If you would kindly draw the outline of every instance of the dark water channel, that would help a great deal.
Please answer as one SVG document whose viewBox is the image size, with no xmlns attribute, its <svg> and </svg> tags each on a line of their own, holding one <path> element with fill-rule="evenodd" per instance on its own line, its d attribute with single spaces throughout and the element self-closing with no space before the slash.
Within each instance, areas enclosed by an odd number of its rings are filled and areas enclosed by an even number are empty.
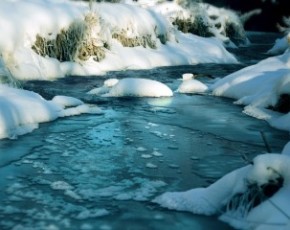
<svg viewBox="0 0 290 230">
<path fill-rule="evenodd" d="M 55 95 L 65 95 L 77 97 L 87 102 L 99 105 L 105 114 L 99 115 L 84 115 L 62 119 L 40 125 L 40 128 L 15 140 L 0 140 L 0 229 L 129 229 L 232 229 L 214 217 L 207 217 L 163 209 L 149 202 L 156 196 L 166 191 L 180 191 L 203 186 L 207 186 L 228 172 L 245 165 L 242 156 L 246 156 L 250 159 L 259 154 L 267 152 L 260 132 L 263 132 L 273 152 L 280 152 L 284 145 L 289 139 L 288 133 L 273 129 L 264 122 L 244 115 L 241 107 L 232 104 L 232 100 L 204 95 L 190 95 L 176 94 L 171 98 L 156 99 L 140 98 L 103 98 L 85 94 L 94 87 L 101 86 L 104 80 L 113 77 L 143 77 L 159 80 L 174 89 L 178 87 L 182 73 L 189 72 L 198 73 L 200 81 L 209 82 L 215 78 L 224 76 L 264 57 L 269 44 L 265 43 L 235 51 L 243 63 L 236 65 L 220 65 L 212 64 L 192 66 L 166 67 L 149 70 L 113 72 L 97 77 L 69 77 L 52 82 L 26 82 L 23 87 L 39 93 L 48 99 Z M 253 40 L 266 35 L 252 33 Z M 251 55 L 251 60 L 246 57 Z"/>
</svg>

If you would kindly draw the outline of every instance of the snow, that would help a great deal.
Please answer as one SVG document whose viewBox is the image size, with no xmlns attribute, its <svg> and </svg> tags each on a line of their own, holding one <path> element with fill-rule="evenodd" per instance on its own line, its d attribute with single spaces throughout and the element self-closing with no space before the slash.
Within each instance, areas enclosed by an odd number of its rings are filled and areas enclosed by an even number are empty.
<svg viewBox="0 0 290 230">
<path fill-rule="evenodd" d="M 39 123 L 51 121 L 61 117 L 74 115 L 78 115 L 84 113 L 100 113 L 101 111 L 99 108 L 90 106 L 85 104 L 79 100 L 74 98 L 62 96 L 56 96 L 50 101 L 44 99 L 40 95 L 30 91 L 10 87 L 6 85 L 0 84 L 0 139 L 5 138 L 15 138 L 19 135 L 22 135 L 31 131 L 37 128 Z M 69 108 L 65 107 L 69 106 Z"/>
<path fill-rule="evenodd" d="M 159 3 L 153 6 L 149 4 L 145 6 L 140 3 L 143 7 L 151 9 L 165 16 L 170 22 L 177 24 L 175 20 L 180 20 L 188 23 L 189 22 L 193 24 L 195 23 L 204 26 L 204 31 L 199 31 L 196 33 L 206 33 L 205 30 L 206 30 L 221 41 L 227 46 L 231 47 L 235 47 L 242 45 L 248 45 L 249 41 L 246 37 L 242 24 L 238 16 L 235 12 L 228 9 L 215 7 L 215 6 L 205 3 L 199 3 L 187 1 L 167 1 Z M 227 29 L 229 25 L 234 26 L 232 27 L 235 31 L 235 35 L 230 34 Z"/>
<path fill-rule="evenodd" d="M 204 62 L 229 63 L 236 63 L 237 61 L 233 55 L 226 51 L 221 42 L 216 39 L 183 34 L 174 27 L 165 16 L 150 9 L 145 9 L 139 6 L 126 4 L 94 3 L 91 12 L 87 3 L 78 3 L 64 0 L 60 1 L 49 0 L 45 1 L 32 0 L 26 1 L 15 1 L 5 0 L 0 2 L 0 26 L 2 33 L 0 40 L 0 46 L 1 56 L 9 72 L 17 79 L 53 79 L 70 75 L 98 75 L 110 70 L 133 69 L 146 69 L 160 66 L 192 64 Z M 62 30 L 67 30 L 72 23 L 81 23 L 88 14 L 94 22 L 89 25 L 89 37 L 97 47 L 103 47 L 105 58 L 100 61 L 94 61 L 92 57 L 87 60 L 63 61 L 46 55 L 42 56 L 36 53 L 32 48 L 39 36 L 48 40 L 54 40 Z M 125 45 L 116 37 L 124 35 L 124 41 L 130 41 L 136 45 Z M 137 39 L 144 41 L 147 44 L 138 45 Z M 105 43 L 109 46 L 104 48 Z"/>
<path fill-rule="evenodd" d="M 289 166 L 290 160 L 289 156 L 278 154 L 262 154 L 253 159 L 253 165 L 249 165 L 233 171 L 206 188 L 197 188 L 183 192 L 167 192 L 154 199 L 153 202 L 157 203 L 166 208 L 182 211 L 188 211 L 195 214 L 212 215 L 220 215 L 221 220 L 226 221 L 234 227 L 240 229 L 277 229 L 277 225 L 282 225 L 282 229 L 286 229 L 289 222 L 290 207 L 286 201 L 290 190 L 290 175 Z M 285 182 L 277 193 L 255 207 L 250 207 L 248 199 L 246 204 L 241 201 L 235 209 L 231 209 L 231 205 L 224 209 L 235 196 L 241 194 L 246 194 L 251 185 L 263 186 L 271 181 L 275 181 L 282 176 Z M 280 209 L 284 211 L 281 213 Z"/>
<path fill-rule="evenodd" d="M 26 0 L 1 0 L 0 7 L 0 138 L 15 138 L 36 129 L 40 123 L 47 122 L 63 117 L 88 113 L 101 114 L 99 107 L 89 105 L 76 98 L 58 95 L 51 100 L 47 100 L 37 93 L 15 88 L 4 83 L 18 84 L 18 80 L 52 80 L 70 75 L 100 75 L 112 70 L 141 69 L 148 69 L 159 66 L 182 65 L 204 63 L 237 63 L 236 58 L 225 49 L 224 43 L 232 41 L 223 35 L 227 20 L 239 21 L 233 12 L 219 9 L 205 4 L 200 12 L 207 12 L 203 16 L 210 24 L 210 30 L 216 37 L 206 38 L 191 34 L 185 34 L 172 25 L 172 20 L 177 17 L 190 18 L 193 12 L 173 2 L 156 5 L 152 2 L 135 3 L 128 1 L 129 4 L 94 3 L 91 11 L 87 3 L 74 2 L 66 0 Z M 289 229 L 290 223 L 289 219 L 290 211 L 288 199 L 290 190 L 290 141 L 284 148 L 281 154 L 260 154 L 253 160 L 253 164 L 234 170 L 206 188 L 196 188 L 183 192 L 167 192 L 152 200 L 166 208 L 206 215 L 216 215 L 236 228 L 267 229 L 276 229 L 278 224 L 281 229 Z M 209 87 L 193 78 L 193 74 L 183 74 L 183 81 L 176 92 L 183 93 L 197 93 L 212 92 L 213 95 L 234 98 L 236 104 L 245 105 L 244 113 L 268 121 L 270 125 L 276 128 L 290 131 L 290 112 L 283 113 L 269 109 L 276 107 L 282 94 L 290 95 L 290 65 L 289 36 L 276 41 L 275 45 L 268 53 L 273 54 L 284 53 L 279 56 L 272 57 L 238 71 L 218 80 Z M 59 180 L 49 183 L 51 189 L 61 192 L 75 200 L 105 197 L 111 197 L 117 200 L 125 200 L 148 201 L 162 187 L 167 184 L 162 181 L 155 181 L 136 177 L 131 181 L 125 180 L 110 186 L 94 190 L 76 188 L 65 181 Z M 95 54 L 84 60 L 80 59 L 78 51 L 71 60 L 60 60 L 47 54 L 41 56 L 33 48 L 39 36 L 47 40 L 53 40 L 63 31 L 68 29 L 72 24 L 86 27 L 93 45 L 102 49 L 101 58 Z M 158 81 L 139 78 L 107 79 L 102 87 L 93 89 L 88 93 L 109 97 L 173 97 L 173 92 L 168 86 Z M 270 183 L 277 183 L 283 178 L 283 184 L 275 194 L 254 207 L 248 200 L 251 186 L 261 188 Z M 99 217 L 111 214 L 107 209 L 81 209 L 74 217 L 80 220 Z M 158 165 L 148 161 L 154 157 L 160 157 L 164 155 L 156 150 L 147 155 L 145 147 L 136 148 L 145 162 L 143 167 L 157 171 Z M 44 174 L 52 174 L 51 169 L 41 162 L 25 160 L 24 164 L 32 164 L 34 168 L 42 169 Z M 44 199 L 31 191 L 22 193 L 25 198 Z M 24 185 L 14 183 L 9 189 L 21 192 Z M 167 135 L 153 130 L 152 134 L 163 138 Z M 81 24 L 91 16 L 92 24 Z M 81 165 L 75 164 L 76 169 L 85 172 Z M 6 207 L 6 212 L 18 212 L 12 208 Z M 39 213 L 54 219 L 51 213 Z M 172 168 L 180 168 L 175 164 L 167 164 Z M 236 197 L 241 195 L 241 199 L 236 204 Z M 169 146 L 168 149 L 176 149 L 176 146 Z M 214 26 L 220 24 L 220 31 Z M 84 229 L 92 226 L 84 225 Z M 67 157 L 69 153 L 61 155 Z"/>
<path fill-rule="evenodd" d="M 156 1 L 151 8 L 132 3 L 128 4 L 93 3 L 90 10 L 89 3 L 64 0 L 30 0 L 26 1 L 14 0 L 2 0 L 0 4 L 0 26 L 1 30 L 0 47 L 1 121 L 0 138 L 13 137 L 29 132 L 38 127 L 39 123 L 53 120 L 59 117 L 71 116 L 83 113 L 99 113 L 100 110 L 81 103 L 75 99 L 57 97 L 50 101 L 46 101 L 38 95 L 26 91 L 13 89 L 1 85 L 5 83 L 17 85 L 19 80 L 52 80 L 70 75 L 100 75 L 113 70 L 136 69 L 148 69 L 159 66 L 163 66 L 206 63 L 237 63 L 236 58 L 225 49 L 223 42 L 216 38 L 205 38 L 190 34 L 185 34 L 175 28 L 165 15 L 155 10 Z M 113 87 L 116 82 L 106 83 L 103 88 L 94 90 L 89 93 L 111 96 L 144 96 L 151 97 L 172 96 L 172 91 L 161 83 L 144 80 L 125 79 L 120 81 Z M 64 44 L 57 48 L 58 40 L 65 31 L 70 31 L 85 40 L 81 44 L 90 44 L 97 48 L 97 52 L 85 59 L 81 59 L 81 51 L 84 47 L 77 44 L 66 49 Z M 73 47 L 79 48 L 74 52 L 68 54 L 69 58 L 57 57 L 58 52 L 65 56 Z M 138 83 L 145 84 L 139 89 L 129 89 L 129 87 Z M 7 98 L 8 93 L 13 94 L 16 98 Z M 35 109 L 32 114 L 30 105 Z M 55 48 L 52 53 L 47 50 Z M 68 44 L 75 42 L 69 39 Z M 180 8 L 176 3 L 173 7 Z"/>
<path fill-rule="evenodd" d="M 241 191 L 243 186 L 242 183 L 243 181 L 239 178 L 242 178 L 245 173 L 248 169 L 248 167 L 246 167 L 232 172 L 228 174 L 218 181 L 211 185 L 207 188 L 198 188 L 183 192 L 167 192 L 156 198 L 152 201 L 159 204 L 163 207 L 170 209 L 182 211 L 188 211 L 196 214 L 211 215 L 217 214 L 222 206 L 227 202 L 227 199 L 237 192 Z"/>
<path fill-rule="evenodd" d="M 285 52 L 289 47 L 290 41 L 290 33 L 288 33 L 288 34 L 281 38 L 277 39 L 276 40 L 274 45 L 271 49 L 267 51 L 268 54 L 275 55 L 281 54 Z"/>
<path fill-rule="evenodd" d="M 207 86 L 203 83 L 193 78 L 196 77 L 192 74 L 188 73 L 184 74 L 183 75 L 183 81 L 180 85 L 177 90 L 177 92 L 182 93 L 203 93 L 207 91 L 208 90 L 208 86 Z"/>
<path fill-rule="evenodd" d="M 110 212 L 108 210 L 104 209 L 88 210 L 87 209 L 79 213 L 76 217 L 76 219 L 83 220 L 90 218 L 93 218 L 105 216 L 110 214 Z"/>
<path fill-rule="evenodd" d="M 98 88 L 93 89 L 87 93 L 101 95 L 105 97 L 169 97 L 173 96 L 173 92 L 169 87 L 162 83 L 155 80 L 146 79 L 138 78 L 125 78 L 118 81 L 117 79 L 110 79 L 105 81 L 103 86 Z"/>
<path fill-rule="evenodd" d="M 267 109 L 270 107 L 275 107 L 279 100 L 280 95 L 285 94 L 290 94 L 290 89 L 289 85 L 290 79 L 290 52 L 287 52 L 282 55 L 269 58 L 262 61 L 254 65 L 245 68 L 231 74 L 213 84 L 210 88 L 215 96 L 222 96 L 237 99 L 236 104 L 246 105 L 244 113 L 257 118 L 267 120 L 271 126 L 280 129 L 290 131 L 290 117 L 289 113 L 283 114 Z"/>
<path fill-rule="evenodd" d="M 290 142 L 288 142 L 284 147 L 281 154 L 288 155 L 290 156 Z"/>
</svg>

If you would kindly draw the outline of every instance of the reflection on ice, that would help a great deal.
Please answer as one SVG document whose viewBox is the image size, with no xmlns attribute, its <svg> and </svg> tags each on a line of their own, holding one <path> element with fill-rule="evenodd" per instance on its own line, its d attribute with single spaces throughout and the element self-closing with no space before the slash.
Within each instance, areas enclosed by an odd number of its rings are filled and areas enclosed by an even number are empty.
<svg viewBox="0 0 290 230">
<path fill-rule="evenodd" d="M 147 100 L 148 104 L 155 107 L 164 107 L 169 106 L 172 102 L 172 98 L 170 97 L 164 97 L 160 98 L 152 98 Z"/>
</svg>

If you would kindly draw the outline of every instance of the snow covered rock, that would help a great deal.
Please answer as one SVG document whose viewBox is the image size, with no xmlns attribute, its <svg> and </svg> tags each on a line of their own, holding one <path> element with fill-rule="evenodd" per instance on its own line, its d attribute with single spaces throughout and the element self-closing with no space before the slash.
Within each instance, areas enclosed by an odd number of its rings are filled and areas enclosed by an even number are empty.
<svg viewBox="0 0 290 230">
<path fill-rule="evenodd" d="M 169 97 L 173 96 L 173 92 L 169 87 L 162 83 L 155 80 L 146 79 L 138 78 L 125 78 L 118 81 L 110 79 L 110 82 L 106 81 L 102 87 L 91 90 L 89 93 L 96 93 L 106 97 Z"/>
<path fill-rule="evenodd" d="M 188 73 L 182 75 L 183 77 L 183 81 L 180 85 L 177 90 L 177 92 L 182 93 L 203 93 L 207 91 L 208 89 L 207 85 L 193 78 L 196 77 L 192 74 Z"/>
</svg>

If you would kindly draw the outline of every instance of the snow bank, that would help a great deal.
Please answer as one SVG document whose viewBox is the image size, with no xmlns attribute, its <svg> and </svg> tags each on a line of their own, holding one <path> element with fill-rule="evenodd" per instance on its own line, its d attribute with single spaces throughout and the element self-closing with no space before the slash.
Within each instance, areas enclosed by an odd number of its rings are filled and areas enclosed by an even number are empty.
<svg viewBox="0 0 290 230">
<path fill-rule="evenodd" d="M 221 42 L 216 39 L 187 35 L 179 31 L 161 14 L 151 9 L 145 9 L 139 6 L 126 4 L 94 3 L 90 11 L 88 4 L 83 2 L 74 2 L 66 0 L 58 1 L 52 0 L 40 1 L 36 0 L 22 1 L 2 0 L 0 4 L 0 27 L 1 31 L 0 46 L 0 56 L 9 72 L 16 79 L 52 79 L 62 77 L 66 75 L 98 75 L 110 70 L 133 69 L 144 69 L 159 66 L 194 64 L 202 62 L 231 63 L 237 63 L 235 57 L 226 51 Z"/>
<path fill-rule="evenodd" d="M 65 76 L 60 69 L 60 64 L 57 60 L 46 57 L 42 57 L 33 52 L 31 48 L 36 39 L 37 35 L 55 37 L 60 30 L 68 27 L 71 22 L 76 19 L 82 17 L 82 9 L 75 7 L 71 7 L 71 4 L 67 1 L 59 1 L 57 4 L 56 1 L 22 1 L 18 0 L 14 1 L 5 0 L 0 2 L 0 26 L 1 30 L 0 47 L 0 51 L 1 55 L 5 61 L 6 66 L 11 72 L 13 76 L 19 79 L 38 79 L 43 78 L 45 79 Z"/>
<path fill-rule="evenodd" d="M 163 207 L 183 211 L 188 211 L 197 214 L 212 215 L 216 214 L 220 215 L 220 219 L 227 222 L 237 229 L 278 229 L 288 229 L 289 223 L 290 207 L 289 209 L 290 172 L 289 166 L 290 162 L 290 157 L 286 155 L 276 154 L 264 154 L 258 156 L 254 159 L 252 164 L 236 170 L 226 175 L 216 182 L 206 188 L 198 188 L 183 192 L 166 192 L 152 201 L 159 204 Z M 272 188 L 276 192 L 269 192 Z"/>
<path fill-rule="evenodd" d="M 101 95 L 107 97 L 169 97 L 173 96 L 173 92 L 169 87 L 162 83 L 155 80 L 146 79 L 138 78 L 125 78 L 120 80 L 114 79 L 110 79 L 105 81 L 103 86 L 98 88 L 93 89 L 87 93 L 92 94 Z"/>
<path fill-rule="evenodd" d="M 218 8 L 212 5 L 204 3 L 199 3 L 187 1 L 174 1 L 170 2 L 164 2 L 148 7 L 165 16 L 174 25 L 181 31 L 185 33 L 190 33 L 198 35 L 204 37 L 210 37 L 214 36 L 221 40 L 225 45 L 229 46 L 234 47 L 242 45 L 248 45 L 249 41 L 246 36 L 242 23 L 238 15 L 233 11 L 226 9 L 222 8 Z"/>
<path fill-rule="evenodd" d="M 284 32 L 286 35 L 282 38 L 276 40 L 274 46 L 267 52 L 270 54 L 276 55 L 281 54 L 286 51 L 289 47 L 290 43 L 290 17 L 285 17 L 285 15 L 282 19 L 284 26 L 282 26 L 278 24 L 277 26 L 280 32 Z"/>
<path fill-rule="evenodd" d="M 84 113 L 101 113 L 100 109 L 86 105 L 82 102 L 74 98 L 62 96 L 58 96 L 49 101 L 45 100 L 38 94 L 25 90 L 12 88 L 5 85 L 0 85 L 0 139 L 5 138 L 15 138 L 19 135 L 22 135 L 31 131 L 37 128 L 39 123 L 51 121 L 59 117 L 69 116 Z"/>
<path fill-rule="evenodd" d="M 289 106 L 287 102 L 288 95 L 290 94 L 290 52 L 286 52 L 285 54 L 276 57 L 272 57 L 262 61 L 255 65 L 247 67 L 234 73 L 229 75 L 218 81 L 210 87 L 214 95 L 228 97 L 237 99 L 236 103 L 246 105 L 244 112 L 249 115 L 257 118 L 267 120 L 273 127 L 285 130 L 290 131 L 290 119 Z"/>
</svg>

